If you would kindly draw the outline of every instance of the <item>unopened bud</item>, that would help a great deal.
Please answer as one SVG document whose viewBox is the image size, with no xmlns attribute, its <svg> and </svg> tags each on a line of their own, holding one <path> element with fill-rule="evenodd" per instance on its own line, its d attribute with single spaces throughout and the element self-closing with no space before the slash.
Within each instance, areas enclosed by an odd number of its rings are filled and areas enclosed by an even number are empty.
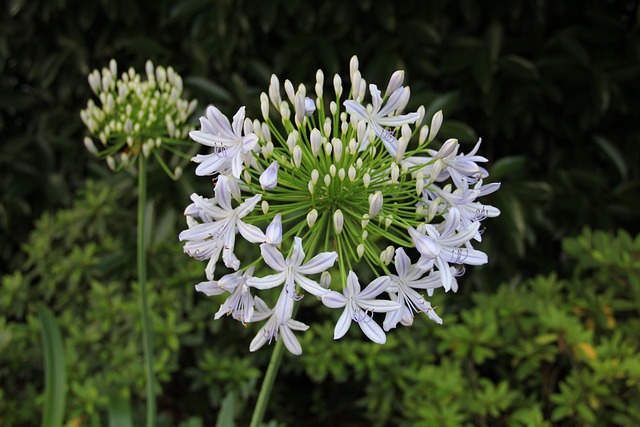
<svg viewBox="0 0 640 427">
<path fill-rule="evenodd" d="M 440 110 L 436 113 L 435 113 L 432 119 L 431 124 L 431 128 L 429 134 L 428 141 L 431 142 L 436 136 L 439 131 L 443 121 L 443 115 L 441 110 Z"/>
<path fill-rule="evenodd" d="M 369 203 L 370 207 L 369 212 L 369 217 L 374 218 L 378 214 L 382 207 L 383 203 L 383 197 L 381 191 L 377 191 L 373 194 L 369 195 Z"/>
<path fill-rule="evenodd" d="M 261 202 L 261 207 L 263 214 L 267 214 L 269 210 L 269 205 L 267 201 L 265 200 Z"/>
<path fill-rule="evenodd" d="M 317 156 L 319 152 L 321 146 L 322 136 L 319 130 L 315 128 L 311 131 L 310 136 L 310 142 L 312 154 L 315 156 Z"/>
<path fill-rule="evenodd" d="M 365 189 L 369 187 L 370 181 L 370 175 L 367 173 L 366 172 L 363 176 L 363 182 Z"/>
<path fill-rule="evenodd" d="M 331 274 L 327 271 L 323 271 L 320 278 L 320 286 L 321 286 L 326 289 L 329 289 L 331 282 Z"/>
<path fill-rule="evenodd" d="M 302 150 L 300 146 L 296 145 L 293 150 L 293 158 L 294 164 L 296 168 L 300 168 L 302 159 Z"/>
<path fill-rule="evenodd" d="M 334 227 L 337 234 L 341 234 L 341 233 L 343 229 L 344 222 L 344 218 L 342 213 L 340 209 L 338 209 L 334 212 L 333 219 Z"/>
<path fill-rule="evenodd" d="M 404 79 L 404 70 L 396 70 L 392 75 L 389 81 L 385 94 L 387 96 L 391 95 L 395 90 L 402 86 Z"/>
<path fill-rule="evenodd" d="M 312 228 L 316 221 L 318 217 L 318 213 L 316 209 L 313 209 L 307 214 L 306 219 L 307 223 L 310 229 L 311 228 Z"/>
</svg>

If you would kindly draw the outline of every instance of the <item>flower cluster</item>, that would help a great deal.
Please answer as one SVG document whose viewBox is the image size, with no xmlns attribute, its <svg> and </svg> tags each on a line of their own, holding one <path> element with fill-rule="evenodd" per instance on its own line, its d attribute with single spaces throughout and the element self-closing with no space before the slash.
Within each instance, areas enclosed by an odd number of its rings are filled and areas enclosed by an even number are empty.
<svg viewBox="0 0 640 427">
<path fill-rule="evenodd" d="M 185 145 L 188 133 L 193 128 L 187 124 L 187 119 L 197 106 L 197 102 L 182 99 L 183 87 L 182 78 L 170 67 L 155 67 L 151 61 L 145 62 L 146 80 L 142 80 L 132 67 L 118 78 L 117 62 L 112 59 L 107 67 L 101 71 L 95 70 L 88 76 L 89 85 L 100 102 L 100 107 L 92 100 L 88 101 L 87 107 L 81 111 L 81 118 L 91 134 L 99 140 L 100 150 L 96 146 L 92 138 L 86 137 L 84 143 L 88 150 L 101 158 L 105 158 L 109 167 L 115 170 L 134 162 L 141 151 L 147 158 L 152 152 L 169 175 L 174 177 L 180 173 L 180 168 L 171 172 L 158 152 L 161 146 L 180 156 L 181 152 L 175 149 L 175 145 Z"/>
<path fill-rule="evenodd" d="M 191 139 L 212 149 L 209 153 L 195 156 L 197 176 L 214 175 L 213 199 L 194 194 L 185 212 L 188 228 L 180 234 L 186 254 L 206 262 L 206 280 L 195 287 L 208 295 L 229 295 L 215 317 L 226 314 L 243 323 L 266 321 L 249 347 L 253 351 L 281 337 L 290 353 L 301 354 L 301 347 L 293 331 L 305 331 L 308 326 L 294 319 L 301 298 L 309 293 L 328 308 L 342 309 L 333 337 L 342 338 L 354 321 L 372 342 L 385 343 L 385 333 L 399 324 L 410 326 L 416 313 L 423 313 L 436 323 L 443 323 L 423 294 L 431 296 L 436 288 L 456 291 L 464 266 L 486 264 L 487 255 L 473 247 L 473 241 L 481 241 L 480 221 L 500 214 L 496 208 L 479 203 L 476 199 L 499 189 L 499 183 L 484 184 L 487 171 L 478 164 L 488 160 L 476 154 L 480 144 L 465 155 L 456 139 L 436 140 L 444 116 L 438 112 L 424 125 L 425 107 L 403 114 L 410 97 L 410 89 L 403 85 L 404 71 L 396 71 L 383 92 L 374 84 L 367 85 L 358 68 L 356 56 L 350 62 L 350 90 L 346 93 L 339 75 L 333 77 L 331 93 L 326 95 L 324 73 L 317 71 L 314 94 L 285 80 L 283 94 L 278 77 L 272 76 L 268 92 L 260 94 L 262 120 L 246 118 L 244 106 L 230 120 L 212 105 L 200 120 L 201 128 L 190 133 Z M 381 326 L 374 320 L 374 313 L 386 313 Z M 370 281 L 363 289 L 361 280 Z"/>
</svg>

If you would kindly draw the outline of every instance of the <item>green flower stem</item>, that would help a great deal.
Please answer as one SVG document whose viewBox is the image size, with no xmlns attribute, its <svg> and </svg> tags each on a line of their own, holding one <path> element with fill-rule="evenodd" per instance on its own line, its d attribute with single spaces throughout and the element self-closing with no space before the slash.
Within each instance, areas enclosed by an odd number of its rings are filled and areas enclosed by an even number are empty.
<svg viewBox="0 0 640 427">
<path fill-rule="evenodd" d="M 147 183 L 147 160 L 141 152 L 138 158 L 138 222 L 137 245 L 137 258 L 138 280 L 139 289 L 143 331 L 143 346 L 145 359 L 146 377 L 147 417 L 147 427 L 155 427 L 156 403 L 154 385 L 152 340 L 152 336 L 150 324 L 148 302 L 146 285 L 147 279 L 146 245 L 145 232 L 145 218 Z"/>
<path fill-rule="evenodd" d="M 268 403 L 270 396 L 282 358 L 284 346 L 283 340 L 281 337 L 276 342 L 262 385 L 252 417 L 250 427 L 258 427 L 261 425 Z"/>
</svg>

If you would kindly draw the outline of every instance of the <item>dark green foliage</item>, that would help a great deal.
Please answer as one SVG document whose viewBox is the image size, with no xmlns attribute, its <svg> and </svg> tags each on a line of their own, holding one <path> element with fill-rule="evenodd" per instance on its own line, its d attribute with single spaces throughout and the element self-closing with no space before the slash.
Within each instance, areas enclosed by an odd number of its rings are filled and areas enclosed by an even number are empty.
<svg viewBox="0 0 640 427">
<path fill-rule="evenodd" d="M 3 277 L 0 295 L 0 388 L 0 421 L 7 426 L 31 425 L 40 415 L 38 397 L 42 392 L 43 352 L 36 304 L 41 300 L 54 310 L 64 339 L 68 390 L 66 418 L 88 425 L 106 424 L 106 410 L 111 394 L 139 402 L 144 385 L 138 293 L 134 279 L 135 241 L 135 201 L 130 182 L 113 179 L 109 182 L 89 183 L 72 208 L 42 216 L 25 245 L 26 261 L 15 273 Z M 234 391 L 243 401 L 254 387 L 259 373 L 254 359 L 238 357 L 245 354 L 248 343 L 234 334 L 216 338 L 217 345 L 210 345 L 212 333 L 220 331 L 220 321 L 211 326 L 213 305 L 192 289 L 201 276 L 200 264 L 188 262 L 176 240 L 179 225 L 174 210 L 158 211 L 150 208 L 155 232 L 150 243 L 150 305 L 152 309 L 156 376 L 162 387 L 169 385 L 180 393 L 161 392 L 161 407 L 169 425 L 175 425 L 175 413 L 180 413 L 179 421 L 186 419 L 181 411 L 206 413 L 211 405 L 220 405 L 227 392 Z M 193 394 L 194 398 L 183 400 L 186 393 Z M 176 370 L 180 372 L 179 379 L 172 377 Z"/>
</svg>

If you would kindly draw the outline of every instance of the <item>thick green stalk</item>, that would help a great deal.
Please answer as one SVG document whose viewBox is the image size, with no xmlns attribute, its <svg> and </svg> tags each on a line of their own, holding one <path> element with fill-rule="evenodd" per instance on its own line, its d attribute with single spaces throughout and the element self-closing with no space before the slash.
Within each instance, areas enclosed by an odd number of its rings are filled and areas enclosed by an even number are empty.
<svg viewBox="0 0 640 427">
<path fill-rule="evenodd" d="M 146 381 L 147 413 L 147 427 L 155 427 L 156 403 L 154 385 L 152 339 L 152 335 L 150 323 L 147 293 L 147 273 L 145 227 L 146 208 L 147 176 L 147 160 L 142 153 L 138 157 L 138 219 L 137 252 L 138 283 L 140 295 L 140 306 L 142 319 L 143 333 L 143 346 L 145 359 Z"/>
<path fill-rule="evenodd" d="M 250 427 L 259 427 L 261 423 L 268 404 L 269 399 L 282 358 L 284 346 L 282 336 L 276 342 L 262 385 L 251 420 Z"/>
</svg>

